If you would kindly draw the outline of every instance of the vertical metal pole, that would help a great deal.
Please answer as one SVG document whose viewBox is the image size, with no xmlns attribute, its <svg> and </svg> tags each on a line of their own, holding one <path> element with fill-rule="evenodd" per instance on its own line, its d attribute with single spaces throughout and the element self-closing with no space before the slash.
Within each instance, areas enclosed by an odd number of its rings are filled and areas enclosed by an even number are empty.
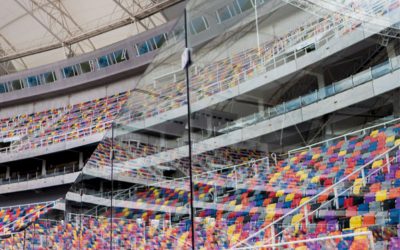
<svg viewBox="0 0 400 250">
<path fill-rule="evenodd" d="M 114 249 L 113 248 L 113 194 L 114 190 L 113 175 L 113 170 L 114 152 L 114 121 L 111 125 L 111 163 L 110 161 L 111 167 L 111 189 L 110 208 L 110 226 L 111 224 L 110 233 L 110 250 Z"/>
<path fill-rule="evenodd" d="M 339 206 L 338 193 L 337 187 L 334 187 L 334 201 L 336 209 L 339 209 Z"/>
<path fill-rule="evenodd" d="M 187 120 L 188 128 L 188 146 L 189 158 L 188 156 L 189 162 L 189 170 L 190 192 L 190 197 L 189 201 L 190 205 L 190 218 L 192 226 L 191 227 L 191 237 L 192 249 L 195 250 L 195 240 L 194 207 L 193 208 L 194 190 L 192 170 L 192 152 L 191 129 L 191 112 L 190 93 L 189 86 L 190 88 L 189 72 L 189 68 L 191 57 L 189 52 L 189 62 L 185 66 L 186 87 L 187 101 L 187 112 L 188 112 L 187 116 L 188 122 Z M 188 49 L 188 25 L 187 12 L 186 7 L 184 11 L 185 41 L 185 48 Z"/>
<path fill-rule="evenodd" d="M 386 153 L 385 158 L 386 156 L 386 161 L 388 173 L 390 173 L 390 162 L 389 153 Z"/>
<path fill-rule="evenodd" d="M 26 231 L 28 230 L 24 230 L 24 236 L 23 249 L 25 250 L 26 248 Z"/>
<path fill-rule="evenodd" d="M 271 230 L 271 234 L 272 244 L 275 244 L 276 243 L 275 234 L 275 225 L 272 225 Z M 271 248 L 274 250 L 275 250 L 275 247 Z"/>
<path fill-rule="evenodd" d="M 256 31 L 257 41 L 258 51 L 258 55 L 261 51 L 260 50 L 260 39 L 259 34 L 258 19 L 257 3 L 257 0 L 254 1 L 255 17 L 255 21 Z"/>
<path fill-rule="evenodd" d="M 35 249 L 35 244 L 36 230 L 35 224 L 33 223 L 34 228 L 32 229 L 34 229 L 33 232 L 33 241 L 32 246 L 33 250 Z"/>
</svg>

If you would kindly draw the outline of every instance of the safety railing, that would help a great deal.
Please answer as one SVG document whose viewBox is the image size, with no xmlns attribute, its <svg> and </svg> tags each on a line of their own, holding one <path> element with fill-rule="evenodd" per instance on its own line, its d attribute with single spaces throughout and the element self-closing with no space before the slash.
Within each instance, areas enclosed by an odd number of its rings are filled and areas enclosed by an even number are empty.
<svg viewBox="0 0 400 250">
<path fill-rule="evenodd" d="M 62 142 L 66 142 L 80 139 L 96 134 L 104 132 L 111 127 L 112 121 L 106 121 L 108 122 L 93 125 L 82 129 L 71 131 L 70 132 L 58 135 L 47 135 L 43 137 L 28 139 L 24 141 L 19 144 L 12 145 L 4 148 L 0 148 L 0 153 L 11 154 L 20 152 L 22 150 L 36 149 L 41 147 L 50 146 Z"/>
<path fill-rule="evenodd" d="M 17 176 L 15 177 L 4 178 L 0 179 L 0 185 L 3 185 L 17 183 L 36 180 L 54 177 L 57 176 L 73 173 L 79 170 L 79 168 L 78 164 L 74 163 L 74 164 L 62 166 L 63 167 L 57 167 L 48 171 L 47 169 L 45 174 L 40 172 L 21 174 L 17 174 Z"/>
</svg>

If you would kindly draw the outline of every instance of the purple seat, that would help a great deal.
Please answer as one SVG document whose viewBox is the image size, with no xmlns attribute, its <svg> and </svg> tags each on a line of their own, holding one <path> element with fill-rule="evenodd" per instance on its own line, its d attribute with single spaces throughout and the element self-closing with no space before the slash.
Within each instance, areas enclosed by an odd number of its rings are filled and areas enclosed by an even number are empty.
<svg viewBox="0 0 400 250">
<path fill-rule="evenodd" d="M 375 194 L 373 193 L 368 193 L 365 195 L 365 199 L 364 201 L 365 203 L 369 203 L 375 201 Z"/>
<path fill-rule="evenodd" d="M 337 229 L 337 224 L 338 224 L 336 220 L 329 220 L 327 226 L 327 231 L 329 232 L 336 231 Z"/>
<path fill-rule="evenodd" d="M 390 240 L 389 249 L 392 250 L 396 250 L 400 249 L 400 238 L 394 237 L 393 236 Z"/>
</svg>

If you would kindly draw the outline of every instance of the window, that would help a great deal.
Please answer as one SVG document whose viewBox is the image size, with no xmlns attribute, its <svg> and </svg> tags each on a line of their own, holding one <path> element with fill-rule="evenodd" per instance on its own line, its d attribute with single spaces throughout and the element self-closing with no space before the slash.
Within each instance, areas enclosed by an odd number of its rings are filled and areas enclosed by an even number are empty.
<svg viewBox="0 0 400 250">
<path fill-rule="evenodd" d="M 219 24 L 233 17 L 234 15 L 235 14 L 231 11 L 230 6 L 224 6 L 216 11 Z"/>
<path fill-rule="evenodd" d="M 12 89 L 14 90 L 18 90 L 22 88 L 21 81 L 20 79 L 16 80 L 13 80 L 11 83 Z"/>
<path fill-rule="evenodd" d="M 149 52 L 157 49 L 161 47 L 167 40 L 167 36 L 164 32 L 163 34 L 158 35 L 149 39 L 146 41 L 135 45 L 138 57 L 139 56 L 145 54 Z"/>
<path fill-rule="evenodd" d="M 148 53 L 150 50 L 148 46 L 147 41 L 137 44 L 136 45 L 137 54 L 138 56 Z"/>
<path fill-rule="evenodd" d="M 93 63 L 94 62 L 90 60 L 90 61 L 83 62 L 79 64 L 81 69 L 82 74 L 83 73 L 86 73 L 94 71 Z"/>
<path fill-rule="evenodd" d="M 253 4 L 251 0 L 235 0 L 234 5 L 236 12 L 239 13 L 245 12 L 245 11 L 250 9 L 253 8 Z"/>
<path fill-rule="evenodd" d="M 78 74 L 76 70 L 75 65 L 71 66 L 70 66 L 63 68 L 62 72 L 64 77 L 64 78 L 68 78 L 76 76 Z"/>
<path fill-rule="evenodd" d="M 109 66 L 110 65 L 109 60 L 107 56 L 108 55 L 103 55 L 105 56 L 102 56 L 98 58 L 97 59 L 98 64 L 99 68 L 104 68 Z"/>
<path fill-rule="evenodd" d="M 156 50 L 157 48 L 153 38 L 152 38 L 148 40 L 147 39 L 147 43 L 149 47 L 150 51 Z"/>
<path fill-rule="evenodd" d="M 197 34 L 204 31 L 205 30 L 209 28 L 207 20 L 202 16 L 200 17 L 198 17 L 192 20 L 191 23 L 190 30 L 192 34 Z"/>
<path fill-rule="evenodd" d="M 160 34 L 162 35 L 155 36 L 154 39 L 153 37 L 154 43 L 156 46 L 156 48 L 161 48 L 164 43 L 165 43 L 167 39 L 166 36 L 168 35 L 164 34 Z"/>
<path fill-rule="evenodd" d="M 37 76 L 31 76 L 27 78 L 26 79 L 26 83 L 27 87 L 34 87 L 41 84 L 40 83 L 40 82 Z"/>
<path fill-rule="evenodd" d="M 129 55 L 128 57 L 127 50 L 125 49 L 121 50 L 119 50 L 115 52 L 113 52 L 114 60 L 115 58 L 116 63 L 119 63 L 124 61 L 129 60 Z"/>
<path fill-rule="evenodd" d="M 7 88 L 5 83 L 0 83 L 0 93 L 4 93 L 7 92 Z"/>
<path fill-rule="evenodd" d="M 51 83 L 55 81 L 56 81 L 56 77 L 54 73 L 55 72 L 45 72 L 47 73 L 43 73 L 41 76 L 41 79 L 42 77 L 44 83 Z"/>
</svg>

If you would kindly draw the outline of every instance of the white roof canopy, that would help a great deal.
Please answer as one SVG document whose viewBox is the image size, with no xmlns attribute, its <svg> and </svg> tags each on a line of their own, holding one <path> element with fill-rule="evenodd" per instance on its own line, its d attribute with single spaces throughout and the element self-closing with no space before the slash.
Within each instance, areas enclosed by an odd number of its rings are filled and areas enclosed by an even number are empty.
<svg viewBox="0 0 400 250">
<path fill-rule="evenodd" d="M 168 17 L 162 11 L 183 0 L 1 0 L 0 6 L 0 60 L 1 64 L 0 73 L 4 74 L 61 60 L 67 57 L 92 51 L 124 39 L 167 22 Z"/>
</svg>

